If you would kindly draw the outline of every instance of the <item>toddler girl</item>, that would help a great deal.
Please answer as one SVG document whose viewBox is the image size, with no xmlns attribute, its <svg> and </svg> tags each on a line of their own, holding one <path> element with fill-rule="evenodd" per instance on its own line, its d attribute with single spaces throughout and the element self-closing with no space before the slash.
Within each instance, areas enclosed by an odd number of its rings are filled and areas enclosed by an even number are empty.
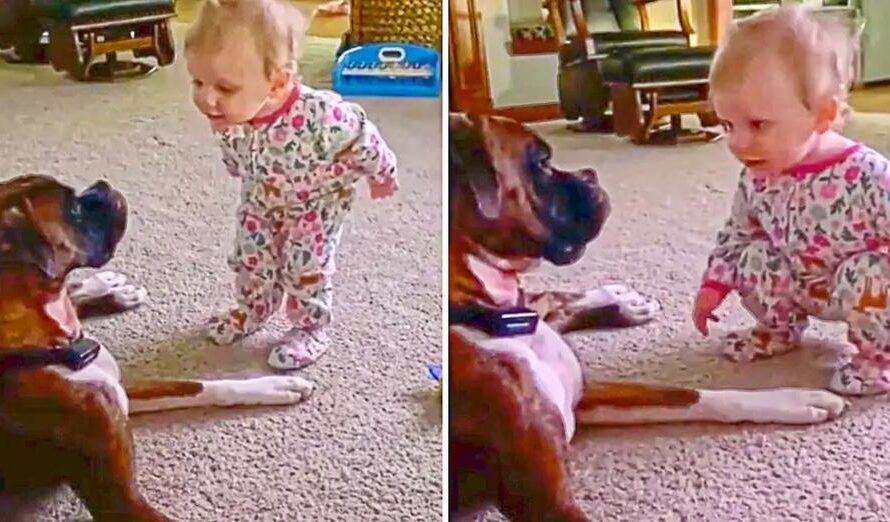
<svg viewBox="0 0 890 522">
<path fill-rule="evenodd" d="M 730 334 L 725 345 L 726 353 L 737 361 L 782 354 L 798 346 L 810 317 L 847 322 L 849 329 L 848 339 L 858 353 L 842 357 L 830 381 L 830 389 L 845 394 L 870 394 L 884 392 L 890 383 L 890 311 L 887 298 L 890 275 L 890 164 L 884 156 L 835 132 L 832 127 L 841 116 L 854 75 L 855 33 L 842 19 L 824 16 L 802 7 L 782 7 L 738 21 L 718 51 L 710 75 L 712 103 L 726 130 L 730 151 L 744 165 L 729 218 L 719 234 L 694 305 L 693 319 L 698 329 L 707 336 L 708 321 L 730 290 L 738 292 L 746 309 L 757 319 L 751 332 Z"/>
<path fill-rule="evenodd" d="M 286 301 L 286 312 L 294 327 L 271 352 L 268 364 L 277 369 L 297 369 L 313 362 L 326 351 L 329 340 L 323 328 L 331 321 L 331 277 L 335 270 L 334 257 L 344 219 L 353 205 L 356 181 L 366 175 L 372 198 L 386 197 L 397 191 L 396 158 L 363 110 L 332 92 L 312 89 L 296 80 L 296 61 L 304 24 L 299 12 L 285 0 L 206 0 L 185 40 L 185 56 L 193 84 L 194 104 L 207 118 L 221 145 L 226 170 L 242 181 L 234 252 L 227 261 L 235 273 L 236 307 L 210 320 L 209 335 L 218 344 L 230 343 L 257 330 Z"/>
</svg>

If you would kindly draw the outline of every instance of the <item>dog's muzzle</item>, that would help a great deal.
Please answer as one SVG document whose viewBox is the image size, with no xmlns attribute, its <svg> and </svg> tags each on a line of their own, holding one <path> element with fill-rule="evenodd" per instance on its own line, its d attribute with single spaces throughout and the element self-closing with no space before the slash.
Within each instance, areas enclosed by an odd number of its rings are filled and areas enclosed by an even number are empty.
<svg viewBox="0 0 890 522">
<path fill-rule="evenodd" d="M 607 194 L 597 183 L 595 171 L 586 170 L 575 173 L 554 170 L 552 175 L 540 180 L 536 189 L 547 198 L 538 217 L 548 226 L 552 234 L 550 239 L 543 247 L 543 257 L 555 265 L 566 265 L 577 261 L 583 254 L 587 244 L 599 234 L 610 210 L 610 206 Z"/>
<path fill-rule="evenodd" d="M 123 236 L 127 225 L 127 206 L 126 201 L 122 194 L 114 189 L 105 181 L 99 181 L 82 192 L 76 199 L 68 213 L 73 227 L 79 231 L 86 243 L 86 262 L 89 267 L 100 267 L 109 261 L 113 255 L 116 247 Z"/>
</svg>

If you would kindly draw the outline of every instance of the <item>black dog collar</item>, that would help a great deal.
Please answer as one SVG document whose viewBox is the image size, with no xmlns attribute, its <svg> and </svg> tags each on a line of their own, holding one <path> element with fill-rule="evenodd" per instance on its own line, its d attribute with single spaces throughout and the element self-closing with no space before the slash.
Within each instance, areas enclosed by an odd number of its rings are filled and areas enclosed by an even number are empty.
<svg viewBox="0 0 890 522">
<path fill-rule="evenodd" d="M 459 324 L 477 328 L 495 337 L 509 337 L 534 333 L 537 328 L 539 318 L 536 312 L 528 308 L 519 307 L 503 310 L 495 310 L 474 306 L 463 306 L 451 305 L 449 309 L 449 323 L 453 325 Z"/>
<path fill-rule="evenodd" d="M 0 374 L 13 371 L 56 365 L 63 365 L 73 371 L 77 371 L 86 367 L 94 361 L 99 353 L 101 346 L 98 342 L 82 337 L 65 347 L 50 349 L 0 351 Z"/>
</svg>

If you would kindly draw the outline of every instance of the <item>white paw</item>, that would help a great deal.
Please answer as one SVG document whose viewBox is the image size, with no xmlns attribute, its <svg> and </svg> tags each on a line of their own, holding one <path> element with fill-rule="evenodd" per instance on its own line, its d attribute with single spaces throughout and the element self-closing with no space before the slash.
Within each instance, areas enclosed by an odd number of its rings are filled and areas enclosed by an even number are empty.
<svg viewBox="0 0 890 522">
<path fill-rule="evenodd" d="M 846 409 L 848 402 L 840 396 L 825 390 L 798 388 L 781 388 L 776 389 L 757 391 L 728 390 L 703 392 L 703 400 L 707 399 L 711 407 L 718 411 L 718 418 L 728 422 L 741 422 L 795 424 L 811 424 L 820 423 L 837 417 Z"/>
<path fill-rule="evenodd" d="M 658 301 L 646 298 L 637 292 L 623 285 L 614 284 L 603 286 L 585 293 L 584 297 L 570 304 L 570 308 L 579 309 L 601 308 L 617 304 L 621 315 L 632 324 L 641 324 L 652 320 L 661 309 Z"/>
<path fill-rule="evenodd" d="M 204 384 L 209 392 L 213 394 L 215 404 L 219 406 L 285 405 L 296 404 L 309 398 L 313 393 L 315 386 L 312 382 L 300 377 L 292 376 L 268 376 L 243 380 L 212 381 Z"/>
<path fill-rule="evenodd" d="M 68 289 L 70 298 L 75 305 L 79 305 L 110 296 L 121 309 L 131 309 L 143 304 L 147 298 L 147 290 L 143 287 L 127 284 L 127 276 L 118 272 L 110 271 L 96 272 L 82 281 L 71 284 Z"/>
</svg>

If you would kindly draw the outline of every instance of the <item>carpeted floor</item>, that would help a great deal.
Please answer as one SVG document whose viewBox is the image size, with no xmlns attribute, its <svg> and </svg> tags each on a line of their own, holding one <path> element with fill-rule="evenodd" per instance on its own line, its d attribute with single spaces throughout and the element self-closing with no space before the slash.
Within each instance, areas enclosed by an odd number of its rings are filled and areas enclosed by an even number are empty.
<svg viewBox="0 0 890 522">
<path fill-rule="evenodd" d="M 402 189 L 397 199 L 372 203 L 363 184 L 356 208 L 347 225 L 336 265 L 334 348 L 315 366 L 301 373 L 319 384 L 315 396 L 296 407 L 178 412 L 139 417 L 134 421 L 140 484 L 146 496 L 177 520 L 198 522 L 439 520 L 441 513 L 441 411 L 425 366 L 441 359 L 441 101 L 367 99 L 362 101 L 400 158 Z M 131 377 L 233 376 L 266 374 L 266 344 L 286 327 L 282 319 L 241 346 L 212 347 L 197 335 L 207 315 L 230 302 L 232 279 L 223 261 L 231 243 L 237 186 L 225 173 L 206 124 L 191 106 L 188 80 L 181 55 L 175 65 L 139 82 L 94 86 L 70 82 L 47 67 L 0 66 L 0 179 L 26 173 L 50 174 L 81 188 L 102 176 L 127 193 L 132 209 L 130 229 L 112 265 L 150 289 L 150 304 L 132 314 L 88 325 L 88 332 L 108 345 Z M 310 40 L 303 70 L 305 82 L 325 87 L 337 40 Z M 63 492 L 27 521 L 69 521 L 77 519 L 80 507 L 69 493 Z"/>
<path fill-rule="evenodd" d="M 664 309 L 658 321 L 630 330 L 572 335 L 587 375 L 591 378 L 641 380 L 655 383 L 754 388 L 797 385 L 824 386 L 827 378 L 813 350 L 748 365 L 733 364 L 706 353 L 710 345 L 695 332 L 689 320 L 694 293 L 707 253 L 726 214 L 738 170 L 722 143 L 671 147 L 637 147 L 612 137 L 571 135 L 560 123 L 548 123 L 537 127 L 555 147 L 554 161 L 567 167 L 594 166 L 612 197 L 614 211 L 602 237 L 578 264 L 561 270 L 549 266 L 527 278 L 529 288 L 584 288 L 609 282 L 627 282 L 643 293 L 658 297 Z M 628 522 L 881 521 L 890 519 L 890 408 L 883 399 L 855 400 L 849 412 L 836 422 L 810 427 L 683 425 L 580 430 L 573 446 L 573 479 L 579 501 L 594 522 Z M 884 152 L 890 154 L 890 115 L 857 114 L 847 131 Z M 720 329 L 748 323 L 735 299 L 721 313 Z M 821 326 L 814 335 L 827 339 L 841 334 L 836 325 Z"/>
</svg>

